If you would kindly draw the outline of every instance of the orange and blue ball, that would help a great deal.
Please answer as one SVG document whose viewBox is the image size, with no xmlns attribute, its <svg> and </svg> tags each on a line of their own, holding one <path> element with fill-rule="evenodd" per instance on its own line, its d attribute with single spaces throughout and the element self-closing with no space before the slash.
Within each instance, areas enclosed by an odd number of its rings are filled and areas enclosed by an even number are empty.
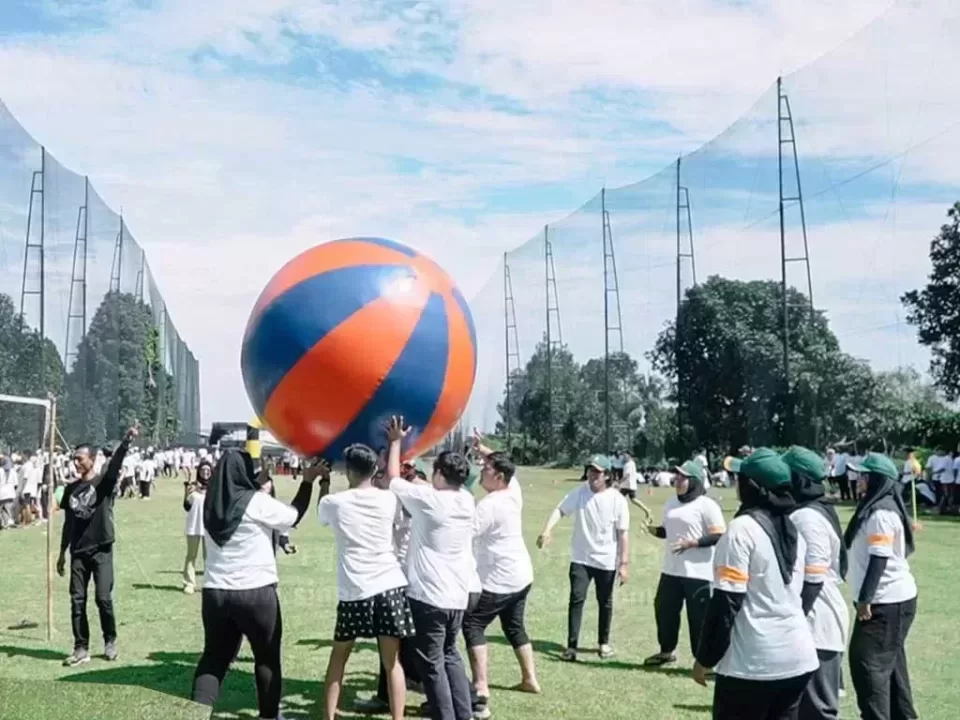
<svg viewBox="0 0 960 720">
<path fill-rule="evenodd" d="M 259 418 L 281 443 L 301 454 L 339 460 L 346 446 L 360 441 L 377 449 L 385 445 L 385 426 L 392 415 L 402 415 L 411 432 L 404 447 L 404 457 L 416 456 L 435 446 L 454 425 L 465 410 L 475 379 L 477 353 L 475 328 L 467 302 L 448 274 L 430 259 L 399 243 L 377 238 L 349 238 L 322 244 L 300 254 L 279 270 L 259 296 L 248 322 L 242 345 L 241 364 L 245 388 Z"/>
</svg>

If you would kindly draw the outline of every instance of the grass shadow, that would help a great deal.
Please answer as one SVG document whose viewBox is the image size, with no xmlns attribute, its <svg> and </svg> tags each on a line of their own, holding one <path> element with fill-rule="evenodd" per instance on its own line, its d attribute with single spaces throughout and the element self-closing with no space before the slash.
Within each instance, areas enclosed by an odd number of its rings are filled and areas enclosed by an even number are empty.
<svg viewBox="0 0 960 720">
<path fill-rule="evenodd" d="M 676 704 L 672 706 L 678 710 L 682 710 L 695 712 L 710 713 L 712 712 L 712 705 L 708 704 Z"/>
<path fill-rule="evenodd" d="M 63 677 L 58 681 L 73 684 L 108 685 L 142 688 L 182 699 L 190 700 L 194 673 L 198 657 L 196 653 L 178 652 L 156 652 L 149 655 L 147 665 L 122 665 L 82 672 Z M 249 665 L 246 657 L 232 665 L 224 681 L 220 697 L 215 707 L 216 714 L 257 711 L 254 672 L 238 665 Z M 322 710 L 323 681 L 283 677 L 284 699 L 282 705 L 294 718 L 303 713 L 310 717 L 319 716 Z M 349 711 L 359 694 L 376 692 L 377 678 L 373 672 L 348 673 L 341 695 L 341 705 Z"/>
<path fill-rule="evenodd" d="M 547 640 L 531 640 L 532 649 L 537 653 L 549 656 L 560 656 L 566 650 L 565 646 L 555 642 Z M 504 636 L 487 636 L 488 643 L 510 647 L 509 641 Z"/>
<path fill-rule="evenodd" d="M 301 646 L 308 646 L 315 650 L 331 648 L 333 644 L 333 640 L 329 638 L 304 638 L 296 641 L 296 645 Z M 377 642 L 370 640 L 359 640 L 354 643 L 353 651 L 362 650 L 367 650 L 378 651 L 378 646 Z"/>
<path fill-rule="evenodd" d="M 40 648 L 27 648 L 12 646 L 0 646 L 0 654 L 10 657 L 26 657 L 39 660 L 62 662 L 66 655 L 61 652 Z"/>
<path fill-rule="evenodd" d="M 176 585 L 161 585 L 149 583 L 132 583 L 131 586 L 137 590 L 154 590 L 166 592 L 173 592 L 182 593 L 183 590 L 182 586 Z"/>
</svg>

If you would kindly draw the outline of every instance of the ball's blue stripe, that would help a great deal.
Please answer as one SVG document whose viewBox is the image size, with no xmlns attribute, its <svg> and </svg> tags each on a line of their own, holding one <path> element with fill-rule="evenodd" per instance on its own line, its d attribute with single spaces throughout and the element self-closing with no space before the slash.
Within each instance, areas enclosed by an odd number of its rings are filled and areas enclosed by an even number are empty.
<svg viewBox="0 0 960 720">
<path fill-rule="evenodd" d="M 365 237 L 362 237 L 353 239 L 357 241 L 367 242 L 392 249 L 410 257 L 416 257 L 417 255 L 416 251 L 406 246 L 394 241 L 385 238 Z"/>
<path fill-rule="evenodd" d="M 269 398 L 285 375 L 291 370 L 301 357 L 330 331 L 364 306 L 380 297 L 384 288 L 393 281 L 410 275 L 413 270 L 403 265 L 357 265 L 319 274 L 302 281 L 279 296 L 256 318 L 245 339 L 241 354 L 242 373 L 248 394 L 258 415 L 262 414 Z M 375 342 L 374 328 L 368 341 Z M 362 357 L 357 357 L 356 362 L 362 362 Z"/>
<path fill-rule="evenodd" d="M 476 367 L 477 351 L 478 353 L 476 332 L 471 312 L 468 303 L 458 288 L 454 287 L 452 293 L 464 317 L 469 328 L 474 354 L 474 364 Z"/>
<path fill-rule="evenodd" d="M 342 459 L 343 450 L 350 444 L 359 442 L 368 443 L 374 438 L 386 446 L 385 426 L 392 415 L 402 415 L 412 431 L 405 441 L 405 447 L 415 442 L 432 417 L 440 398 L 444 383 L 449 353 L 449 324 L 442 295 L 434 293 L 429 299 L 418 322 L 399 357 L 371 399 L 354 420 L 323 454 L 329 460 L 336 461 Z"/>
</svg>

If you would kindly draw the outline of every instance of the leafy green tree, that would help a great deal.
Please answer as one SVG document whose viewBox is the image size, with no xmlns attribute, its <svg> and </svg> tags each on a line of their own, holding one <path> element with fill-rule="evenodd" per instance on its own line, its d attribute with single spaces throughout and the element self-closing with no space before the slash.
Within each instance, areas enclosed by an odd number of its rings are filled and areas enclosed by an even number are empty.
<svg viewBox="0 0 960 720">
<path fill-rule="evenodd" d="M 673 392 L 683 406 L 685 423 L 691 430 L 683 452 L 692 452 L 698 445 L 723 454 L 744 444 L 783 446 L 796 442 L 818 448 L 836 434 L 855 433 L 863 394 L 873 391 L 871 369 L 842 353 L 823 313 L 812 311 L 802 293 L 790 288 L 787 299 L 790 328 L 790 395 L 785 392 L 782 346 L 782 291 L 778 281 L 739 281 L 713 277 L 688 291 L 681 306 L 679 330 L 672 322 L 659 336 L 650 357 L 655 368 L 673 382 Z"/>
<path fill-rule="evenodd" d="M 0 294 L 0 393 L 27 397 L 46 398 L 51 393 L 59 399 L 63 393 L 64 373 L 62 362 L 55 344 L 24 324 L 9 296 Z M 43 413 L 36 408 L 4 404 L 0 411 L 0 449 L 15 450 L 36 450 L 42 441 L 43 429 Z M 41 355 L 43 359 L 42 373 L 40 369 Z"/>
<path fill-rule="evenodd" d="M 75 362 L 68 376 L 65 424 L 70 442 L 88 441 L 98 443 L 119 439 L 127 428 L 137 421 L 150 432 L 144 435 L 160 443 L 177 436 L 178 426 L 175 389 L 172 377 L 162 367 L 159 350 L 159 336 L 149 307 L 133 294 L 110 292 L 105 297 L 91 320 L 86 336 L 80 341 Z"/>
<path fill-rule="evenodd" d="M 956 202 L 947 212 L 948 222 L 942 226 L 939 234 L 931 241 L 930 254 L 932 269 L 925 288 L 908 292 L 901 298 L 908 311 L 907 321 L 918 327 L 918 335 L 920 343 L 930 348 L 932 355 L 930 371 L 937 384 L 951 401 L 960 398 L 960 202 Z"/>
</svg>

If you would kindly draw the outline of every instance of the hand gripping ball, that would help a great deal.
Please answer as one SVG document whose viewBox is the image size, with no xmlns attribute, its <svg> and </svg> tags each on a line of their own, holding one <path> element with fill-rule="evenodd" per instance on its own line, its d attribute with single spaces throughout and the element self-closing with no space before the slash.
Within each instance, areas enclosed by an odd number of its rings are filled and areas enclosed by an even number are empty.
<svg viewBox="0 0 960 720">
<path fill-rule="evenodd" d="M 242 345 L 241 364 L 245 388 L 259 418 L 281 443 L 301 454 L 339 460 L 346 446 L 362 441 L 377 450 L 386 444 L 384 428 L 391 415 L 402 415 L 411 429 L 404 447 L 404 457 L 413 457 L 435 446 L 453 426 L 464 411 L 474 383 L 476 367 L 476 335 L 468 304 L 445 271 L 425 256 L 399 243 L 374 237 L 337 240 L 314 247 L 289 261 L 270 281 L 258 299 L 249 318 Z"/>
</svg>

